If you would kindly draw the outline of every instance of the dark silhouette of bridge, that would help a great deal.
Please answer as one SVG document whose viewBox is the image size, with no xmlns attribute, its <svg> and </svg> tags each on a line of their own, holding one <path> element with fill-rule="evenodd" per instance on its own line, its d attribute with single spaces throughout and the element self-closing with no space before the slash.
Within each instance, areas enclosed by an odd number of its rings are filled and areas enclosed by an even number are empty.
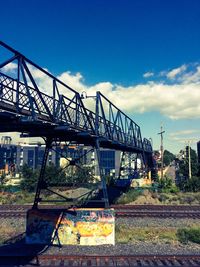
<svg viewBox="0 0 200 267">
<path fill-rule="evenodd" d="M 99 171 L 102 182 L 103 195 L 107 207 L 108 205 L 108 199 L 105 181 L 103 179 L 100 156 L 100 147 L 123 151 L 125 153 L 133 153 L 141 156 L 146 167 L 151 169 L 153 167 L 152 154 L 152 147 L 150 142 L 147 138 L 142 139 L 140 128 L 132 119 L 119 109 L 100 92 L 97 92 L 95 98 L 95 111 L 87 109 L 80 94 L 47 71 L 36 64 L 14 49 L 6 44 L 0 41 L 0 47 L 11 54 L 2 62 L 0 62 L 0 132 L 21 132 L 22 136 L 33 137 L 43 137 L 46 143 L 46 148 L 43 160 L 34 203 L 35 207 L 41 201 L 40 194 L 41 189 L 45 187 L 43 179 L 49 150 L 53 142 L 70 141 L 94 147 L 99 165 Z M 35 71 L 38 71 L 48 78 L 48 88 L 41 88 Z M 8 74 L 6 67 L 11 63 L 15 63 L 15 71 Z M 59 92 L 64 90 L 64 95 Z"/>
</svg>

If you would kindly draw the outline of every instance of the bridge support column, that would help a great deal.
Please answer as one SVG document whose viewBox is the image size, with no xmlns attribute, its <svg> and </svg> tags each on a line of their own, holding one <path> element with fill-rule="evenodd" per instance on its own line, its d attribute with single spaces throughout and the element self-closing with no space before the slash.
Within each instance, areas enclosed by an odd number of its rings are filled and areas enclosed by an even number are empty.
<svg viewBox="0 0 200 267">
<path fill-rule="evenodd" d="M 36 191 L 33 207 L 33 208 L 37 209 L 38 205 L 38 204 L 41 200 L 40 196 L 41 190 L 44 186 L 45 182 L 44 181 L 44 177 L 46 165 L 49 153 L 50 147 L 51 149 L 52 140 L 51 138 L 47 138 L 46 141 L 46 145 L 44 154 L 42 164 L 38 181 Z"/>
<path fill-rule="evenodd" d="M 103 173 L 103 168 L 102 168 L 100 152 L 99 140 L 97 138 L 96 142 L 95 147 L 97 157 L 98 169 L 101 181 L 103 196 L 105 204 L 105 208 L 108 208 L 109 206 L 109 202 L 107 190 L 107 187 L 104 174 Z"/>
<path fill-rule="evenodd" d="M 125 152 L 123 151 L 120 157 L 120 161 L 119 174 L 118 179 L 121 179 L 121 172 L 123 169 L 124 162 Z"/>
</svg>

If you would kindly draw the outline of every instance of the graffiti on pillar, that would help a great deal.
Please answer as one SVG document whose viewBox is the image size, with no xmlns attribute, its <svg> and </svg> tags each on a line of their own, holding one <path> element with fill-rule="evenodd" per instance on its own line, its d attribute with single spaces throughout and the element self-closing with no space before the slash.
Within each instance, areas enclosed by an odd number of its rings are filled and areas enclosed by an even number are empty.
<svg viewBox="0 0 200 267">
<path fill-rule="evenodd" d="M 113 244 L 114 246 L 115 240 L 115 230 L 114 209 L 81 209 L 71 210 L 73 209 L 65 211 L 51 210 L 30 210 L 27 217 L 27 232 L 26 239 L 27 243 L 32 244 L 46 244 L 75 245 L 92 245 Z"/>
</svg>

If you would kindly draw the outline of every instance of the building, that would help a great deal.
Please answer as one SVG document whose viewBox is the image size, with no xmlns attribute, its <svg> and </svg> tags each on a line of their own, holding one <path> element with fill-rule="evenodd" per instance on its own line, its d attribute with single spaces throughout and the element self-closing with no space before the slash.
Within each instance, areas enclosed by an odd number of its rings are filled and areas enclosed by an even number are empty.
<svg viewBox="0 0 200 267">
<path fill-rule="evenodd" d="M 22 144 L 24 143 L 17 145 L 17 159 L 16 163 L 19 171 L 24 164 L 26 164 L 31 168 L 35 170 L 41 167 L 45 150 L 45 146 L 44 145 L 36 144 L 30 145 L 32 144 Z M 59 165 L 59 158 L 60 158 L 59 154 L 54 151 L 55 150 L 51 150 L 50 149 L 49 154 L 47 161 L 47 164 L 53 164 L 57 166 Z"/>
<path fill-rule="evenodd" d="M 88 146 L 80 145 L 72 145 L 68 147 L 67 147 L 64 154 L 63 152 L 61 153 L 66 155 L 64 156 L 70 160 L 75 160 L 80 158 L 80 162 L 79 160 L 78 163 L 84 166 L 86 166 L 94 168 L 94 175 L 98 177 L 99 175 L 97 157 L 95 151 L 93 151 L 92 147 Z M 100 148 L 100 158 L 101 162 L 100 163 L 103 170 L 103 174 L 107 176 L 108 175 L 117 175 L 118 177 L 119 172 L 120 160 L 120 156 L 121 152 L 119 151 L 104 149 Z M 68 162 L 61 158 L 63 167 L 67 164 L 67 163 Z"/>
<path fill-rule="evenodd" d="M 1 144 L 0 147 L 0 172 L 3 173 L 7 174 L 14 173 L 15 171 L 16 166 L 16 162 L 17 154 L 16 156 L 17 151 L 16 150 L 16 146 L 14 145 L 5 144 Z"/>
<path fill-rule="evenodd" d="M 1 140 L 0 149 L 0 174 L 4 174 L 3 173 L 7 175 L 9 174 L 14 175 L 14 174 L 16 170 L 16 162 L 17 154 L 16 145 L 11 145 L 12 141 L 11 137 L 7 136 L 2 136 Z"/>
<path fill-rule="evenodd" d="M 2 137 L 0 148 L 0 168 L 4 173 L 8 174 L 11 172 L 19 173 L 23 165 L 26 164 L 34 170 L 41 167 L 45 150 L 45 145 L 39 144 L 41 143 L 35 144 L 20 143 L 17 145 L 12 145 L 11 143 L 12 139 L 8 136 L 4 136 L 6 137 Z M 94 171 L 94 175 L 99 176 L 98 170 L 97 157 L 95 152 L 92 147 L 88 146 L 73 144 L 66 146 L 65 144 L 61 144 L 61 145 L 50 150 L 47 161 L 47 165 L 52 164 L 56 166 L 66 166 L 66 162 L 65 157 L 69 160 L 75 160 L 80 158 L 80 164 L 86 166 L 93 167 Z M 121 152 L 113 150 L 100 148 L 101 167 L 103 168 L 103 175 L 110 175 L 118 177 L 119 173 Z"/>
<path fill-rule="evenodd" d="M 119 173 L 120 163 L 120 157 L 121 153 L 122 152 L 113 150 L 105 149 L 101 149 L 100 154 L 101 161 L 101 165 L 103 169 L 104 174 L 107 175 L 112 175 L 118 177 Z"/>
</svg>

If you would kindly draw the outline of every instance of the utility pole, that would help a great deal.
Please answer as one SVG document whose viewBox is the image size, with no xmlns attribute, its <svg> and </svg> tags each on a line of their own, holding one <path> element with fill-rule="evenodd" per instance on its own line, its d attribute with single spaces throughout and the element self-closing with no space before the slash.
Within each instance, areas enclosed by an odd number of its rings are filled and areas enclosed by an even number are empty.
<svg viewBox="0 0 200 267">
<path fill-rule="evenodd" d="M 190 142 L 188 139 L 188 170 L 189 178 L 190 180 L 192 176 L 191 169 L 191 153 L 190 146 Z"/>
<path fill-rule="evenodd" d="M 157 133 L 160 134 L 161 138 L 161 147 L 160 145 L 161 153 L 161 179 L 163 179 L 163 153 L 164 155 L 163 151 L 164 153 L 163 146 L 163 133 L 165 133 L 165 131 L 163 131 L 163 127 L 161 125 L 161 132 Z"/>
</svg>

